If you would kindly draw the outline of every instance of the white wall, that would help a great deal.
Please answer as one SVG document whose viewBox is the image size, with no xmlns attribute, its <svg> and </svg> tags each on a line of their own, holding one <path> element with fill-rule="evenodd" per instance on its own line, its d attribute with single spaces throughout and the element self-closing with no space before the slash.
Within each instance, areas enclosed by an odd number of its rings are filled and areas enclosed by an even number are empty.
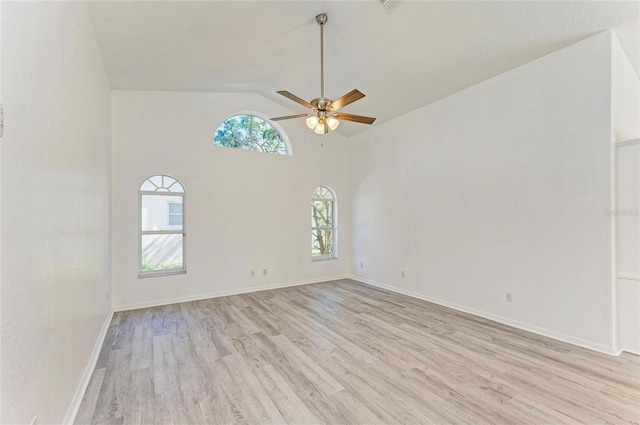
<svg viewBox="0 0 640 425">
<path fill-rule="evenodd" d="M 611 101 L 612 105 L 612 139 L 614 143 L 634 139 L 640 137 L 640 82 L 629 60 L 614 33 L 612 31 L 612 55 L 611 59 L 612 77 L 612 97 Z"/>
<path fill-rule="evenodd" d="M 619 336 L 619 345 L 623 350 L 640 354 L 640 199 L 640 146 L 637 139 L 640 138 L 640 81 L 614 34 L 612 41 L 612 141 L 618 144 L 616 148 L 617 165 L 616 180 L 616 192 L 613 218 L 615 219 L 616 236 L 614 244 L 616 249 L 618 285 L 617 289 Z M 635 142 L 628 142 L 635 138 Z"/>
<path fill-rule="evenodd" d="M 611 33 L 602 33 L 429 105 L 350 139 L 349 168 L 353 226 L 353 272 L 358 278 L 578 344 L 610 353 L 614 350 L 611 218 L 604 213 L 611 205 L 611 125 L 610 121 Z M 513 293 L 513 303 L 505 303 L 505 292 Z M 406 270 L 407 278 L 400 278 L 400 270 Z"/>
<path fill-rule="evenodd" d="M 113 202 L 112 206 L 113 248 L 113 305 L 115 310 L 268 287 L 341 277 L 347 274 L 350 253 L 347 203 L 347 152 L 345 139 L 337 133 L 330 134 L 324 147 L 320 138 L 307 129 L 302 120 L 281 121 L 293 145 L 293 157 L 213 146 L 214 131 L 230 115 L 244 111 L 257 111 L 270 116 L 288 115 L 292 112 L 256 94 L 193 93 L 114 91 L 112 95 L 113 107 Z M 137 271 L 138 251 L 138 188 L 148 176 L 164 173 L 177 178 L 184 184 L 186 192 L 187 274 L 139 279 Z M 339 260 L 311 262 L 310 203 L 312 192 L 317 185 L 326 185 L 337 191 L 339 206 Z M 250 277 L 250 269 L 256 270 L 256 276 Z M 267 277 L 261 274 L 266 267 Z"/>
<path fill-rule="evenodd" d="M 614 210 L 617 223 L 617 244 L 619 328 L 619 342 L 622 349 L 640 355 L 640 138 L 630 143 L 621 144 L 617 149 L 617 204 Z"/>
<path fill-rule="evenodd" d="M 2 94 L 5 111 L 5 133 L 2 141 L 1 176 L 2 209 L 1 213 L 2 281 L 1 319 L 2 353 L 2 416 L 0 420 L 3 424 L 26 424 L 36 415 L 40 424 L 62 423 L 71 406 L 110 308 L 106 293 L 109 289 L 110 97 L 110 91 L 86 6 L 78 2 L 2 2 Z"/>
<path fill-rule="evenodd" d="M 1 50 L 2 42 L 2 6 L 2 2 L 0 2 L 0 109 L 2 106 L 2 77 L 1 73 L 2 67 L 2 48 Z M 1 233 L 1 209 L 2 211 L 1 202 L 2 197 L 1 194 L 1 170 L 2 136 L 0 133 L 0 235 Z M 0 320 L 2 316 L 2 273 L 0 267 Z M 2 382 L 1 364 L 2 342 L 2 333 L 0 330 L 0 383 Z M 2 387 L 0 384 L 0 419 L 1 421 L 2 415 Z M 1 263 L 1 245 L 0 243 L 0 265 Z M 0 322 L 0 328 L 1 326 L 1 320 Z"/>
</svg>

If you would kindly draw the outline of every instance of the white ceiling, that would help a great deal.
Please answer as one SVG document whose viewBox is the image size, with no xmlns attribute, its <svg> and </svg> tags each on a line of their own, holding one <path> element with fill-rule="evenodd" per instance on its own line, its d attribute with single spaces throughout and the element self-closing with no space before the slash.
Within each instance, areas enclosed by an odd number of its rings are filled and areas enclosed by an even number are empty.
<svg viewBox="0 0 640 425">
<path fill-rule="evenodd" d="M 344 112 L 377 117 L 376 125 L 605 30 L 613 27 L 636 72 L 640 75 L 640 2 L 600 1 L 405 1 L 391 14 L 376 0 L 357 1 L 91 1 L 90 10 L 112 89 L 232 92 L 258 92 L 290 108 L 293 114 L 306 112 L 304 108 L 276 94 L 276 90 L 287 90 L 307 100 L 319 96 L 319 29 L 314 16 L 326 11 L 329 19 L 325 29 L 325 96 L 335 99 L 356 87 L 368 96 L 345 108 Z M 366 125 L 345 122 L 338 130 L 347 136 L 366 129 Z"/>
</svg>

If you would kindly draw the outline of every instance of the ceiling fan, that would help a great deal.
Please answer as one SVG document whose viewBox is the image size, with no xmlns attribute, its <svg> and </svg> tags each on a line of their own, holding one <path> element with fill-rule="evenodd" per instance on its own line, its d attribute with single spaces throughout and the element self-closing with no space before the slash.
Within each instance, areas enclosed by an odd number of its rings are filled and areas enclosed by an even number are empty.
<svg viewBox="0 0 640 425">
<path fill-rule="evenodd" d="M 321 93 L 319 98 L 316 98 L 308 102 L 298 97 L 287 91 L 277 91 L 277 93 L 290 99 L 305 107 L 314 111 L 314 113 L 301 114 L 272 118 L 271 119 L 275 121 L 297 118 L 307 117 L 306 124 L 311 129 L 317 134 L 325 134 L 337 128 L 341 120 L 367 124 L 371 125 L 376 118 L 337 112 L 338 110 L 366 96 L 358 90 L 355 89 L 336 100 L 332 100 L 324 96 L 324 56 L 323 27 L 327 21 L 327 15 L 324 13 L 316 16 L 316 22 L 320 25 L 321 77 Z"/>
</svg>

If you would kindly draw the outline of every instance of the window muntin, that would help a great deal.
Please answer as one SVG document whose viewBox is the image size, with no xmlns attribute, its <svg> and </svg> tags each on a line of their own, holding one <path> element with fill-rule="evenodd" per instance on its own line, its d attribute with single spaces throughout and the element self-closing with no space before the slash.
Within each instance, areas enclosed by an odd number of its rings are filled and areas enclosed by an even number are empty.
<svg viewBox="0 0 640 425">
<path fill-rule="evenodd" d="M 312 196 L 311 209 L 312 259 L 317 260 L 336 258 L 335 245 L 336 247 L 336 226 L 335 195 L 328 187 L 320 186 L 315 189 Z"/>
<path fill-rule="evenodd" d="M 145 180 L 140 187 L 139 195 L 140 203 L 139 217 L 140 221 L 139 232 L 139 277 L 186 273 L 185 251 L 186 245 L 185 214 L 185 194 L 183 185 L 175 178 L 165 175 L 156 175 Z"/>
<path fill-rule="evenodd" d="M 290 155 L 290 150 L 283 136 L 272 124 L 257 116 L 248 114 L 242 114 L 233 116 L 224 121 L 218 128 L 215 133 L 214 140 L 214 144 L 218 146 L 228 147 L 284 155 Z"/>
</svg>

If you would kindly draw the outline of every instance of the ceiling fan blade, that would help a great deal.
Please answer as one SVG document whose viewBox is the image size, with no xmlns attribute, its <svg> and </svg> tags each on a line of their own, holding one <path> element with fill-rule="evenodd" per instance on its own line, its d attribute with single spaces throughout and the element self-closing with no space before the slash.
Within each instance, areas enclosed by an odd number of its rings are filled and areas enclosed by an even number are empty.
<svg viewBox="0 0 640 425">
<path fill-rule="evenodd" d="M 356 89 L 355 89 L 338 99 L 333 102 L 327 106 L 327 111 L 336 111 L 366 96 Z"/>
<path fill-rule="evenodd" d="M 270 120 L 274 121 L 290 119 L 313 116 L 312 115 L 314 114 L 296 114 L 298 115 L 282 116 L 283 117 L 270 118 Z"/>
<path fill-rule="evenodd" d="M 301 105 L 309 109 L 311 109 L 315 110 L 316 108 L 311 104 L 287 91 L 277 91 L 277 93 L 288 98 Z"/>
<path fill-rule="evenodd" d="M 333 115 L 336 119 L 350 121 L 366 124 L 373 124 L 373 122 L 377 119 L 375 118 L 357 115 L 341 113 L 337 113 Z"/>
</svg>

